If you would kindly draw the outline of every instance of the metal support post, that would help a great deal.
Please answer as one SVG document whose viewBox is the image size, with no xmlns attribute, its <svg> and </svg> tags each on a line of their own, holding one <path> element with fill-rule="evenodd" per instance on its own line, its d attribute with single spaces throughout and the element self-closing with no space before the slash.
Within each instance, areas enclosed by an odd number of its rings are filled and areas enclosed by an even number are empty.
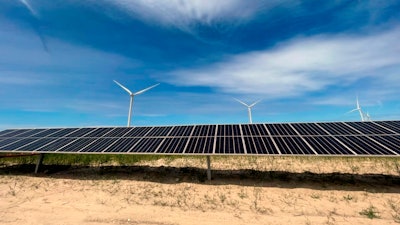
<svg viewBox="0 0 400 225">
<path fill-rule="evenodd" d="M 40 167 L 42 164 L 44 157 L 44 153 L 40 153 L 42 154 L 39 154 L 35 169 L 35 174 L 37 174 L 40 168 Z"/>
<path fill-rule="evenodd" d="M 207 176 L 208 180 L 211 180 L 211 165 L 210 156 L 207 156 Z"/>
</svg>

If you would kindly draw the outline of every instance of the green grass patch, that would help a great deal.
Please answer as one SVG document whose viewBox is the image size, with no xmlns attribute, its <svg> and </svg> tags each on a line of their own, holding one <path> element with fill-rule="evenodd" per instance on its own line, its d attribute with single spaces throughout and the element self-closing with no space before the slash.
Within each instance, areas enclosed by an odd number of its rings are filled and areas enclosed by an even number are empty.
<svg viewBox="0 0 400 225">
<path fill-rule="evenodd" d="M 107 154 L 45 154 L 43 164 L 52 165 L 75 165 L 79 166 L 98 165 L 120 165 L 124 166 L 133 165 L 140 162 L 145 161 L 152 161 L 164 158 L 168 160 L 174 160 L 183 156 L 172 156 L 150 155 L 129 155 Z M 25 156 L 23 157 L 14 157 L 0 158 L 0 165 L 21 164 L 36 164 L 38 156 Z"/>
<path fill-rule="evenodd" d="M 369 208 L 364 209 L 360 212 L 358 213 L 361 215 L 368 217 L 369 219 L 380 218 L 379 212 L 377 211 L 376 207 L 375 207 L 371 205 L 371 206 L 367 207 Z"/>
</svg>

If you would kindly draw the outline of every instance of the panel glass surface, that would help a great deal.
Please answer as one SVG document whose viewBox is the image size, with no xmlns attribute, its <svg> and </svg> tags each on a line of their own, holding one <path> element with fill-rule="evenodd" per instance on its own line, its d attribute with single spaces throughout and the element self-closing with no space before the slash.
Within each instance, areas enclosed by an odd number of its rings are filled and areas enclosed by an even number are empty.
<svg viewBox="0 0 400 225">
<path fill-rule="evenodd" d="M 282 154 L 286 154 L 291 155 L 291 154 L 298 155 L 305 155 L 303 154 L 310 155 L 315 155 L 315 154 L 306 144 L 300 137 L 273 137 L 274 140 L 280 150 Z"/>
<path fill-rule="evenodd" d="M 189 134 L 191 134 L 194 127 L 195 126 L 176 126 L 178 127 L 174 127 L 174 128 L 171 132 L 169 136 L 170 137 L 183 137 L 181 136 L 187 137 L 191 135 Z"/>
<path fill-rule="evenodd" d="M 64 146 L 58 149 L 57 151 L 64 152 L 77 152 L 79 151 L 91 143 L 97 140 L 95 139 L 97 138 L 77 138 L 75 141 L 70 144 Z"/>
<path fill-rule="evenodd" d="M 34 151 L 43 146 L 47 145 L 55 140 L 56 139 L 50 138 L 37 138 L 36 140 L 31 142 L 28 144 L 24 146 L 22 146 L 16 149 L 17 150 L 30 151 Z"/>
<path fill-rule="evenodd" d="M 6 146 L 11 144 L 12 143 L 16 142 L 20 140 L 20 138 L 8 138 L 6 139 L 0 139 L 0 149 L 4 149 L 5 147 Z"/>
<path fill-rule="evenodd" d="M 296 135 L 295 131 L 287 124 L 266 124 L 267 127 L 271 134 L 271 135 L 276 136 L 285 136 Z"/>
<path fill-rule="evenodd" d="M 157 149 L 163 138 L 142 138 L 138 144 L 133 147 L 130 151 L 130 152 L 141 153 L 154 153 Z"/>
<path fill-rule="evenodd" d="M 240 136 L 240 130 L 239 125 L 218 125 L 218 129 L 217 136 Z"/>
<path fill-rule="evenodd" d="M 76 129 L 72 131 L 72 132 L 65 135 L 65 137 L 78 137 L 76 138 L 85 137 L 83 136 L 90 134 L 88 133 L 92 132 L 98 128 L 79 128 L 81 129 Z"/>
<path fill-rule="evenodd" d="M 47 137 L 63 137 L 69 134 L 73 134 L 71 133 L 75 132 L 81 128 L 64 128 L 57 132 L 47 135 Z"/>
<path fill-rule="evenodd" d="M 136 127 L 132 128 L 129 128 L 129 131 L 123 136 L 126 137 L 142 137 L 146 136 L 146 134 L 153 128 L 151 127 Z"/>
<path fill-rule="evenodd" d="M 114 143 L 110 145 L 111 146 L 104 151 L 107 152 L 123 152 L 125 153 L 130 151 L 136 144 L 140 142 L 141 139 L 139 138 L 118 138 Z"/>
<path fill-rule="evenodd" d="M 364 134 L 394 134 L 394 132 L 392 132 L 384 128 L 379 126 L 372 123 L 367 122 L 347 122 L 345 123 L 353 127 L 357 130 Z"/>
<path fill-rule="evenodd" d="M 41 132 L 31 135 L 31 137 L 46 137 L 52 134 L 54 134 L 61 131 L 62 130 L 64 129 L 55 128 L 53 129 L 49 129 L 45 130 L 42 132 Z"/>
<path fill-rule="evenodd" d="M 318 123 L 318 125 L 325 129 L 329 134 L 334 135 L 357 135 L 361 133 L 340 122 L 336 123 L 330 122 L 332 123 Z"/>
<path fill-rule="evenodd" d="M 13 137 L 31 130 L 32 129 L 17 129 L 15 130 L 14 130 L 11 132 L 6 133 L 1 136 L 3 137 Z"/>
<path fill-rule="evenodd" d="M 0 148 L 4 150 L 15 150 L 24 146 L 25 145 L 29 144 L 29 143 L 37 140 L 37 138 L 21 138 L 16 141 L 10 144 L 6 145 L 5 145 L 1 147 Z"/>
<path fill-rule="evenodd" d="M 329 134 L 327 133 L 317 125 L 313 123 L 292 123 L 294 124 L 291 124 L 299 133 L 301 135 L 318 136 L 327 135 Z"/>
<path fill-rule="evenodd" d="M 366 144 L 361 142 L 358 138 L 357 140 L 354 136 L 336 136 L 336 138 L 340 140 L 343 143 L 357 154 L 360 155 L 370 155 L 367 150 L 363 148 L 365 148 Z M 362 147 L 363 145 L 364 147 Z"/>
<path fill-rule="evenodd" d="M 396 140 L 398 139 L 391 137 L 393 136 L 370 136 L 370 138 L 371 138 L 387 147 L 388 148 L 392 151 L 400 155 L 400 140 Z"/>
<path fill-rule="evenodd" d="M 103 136 L 104 137 L 121 137 L 125 136 L 125 135 L 128 131 L 132 129 L 133 128 L 123 127 L 117 127 L 115 128 L 111 131 Z"/>
<path fill-rule="evenodd" d="M 398 124 L 392 123 L 390 122 L 392 121 L 378 121 L 373 123 L 376 123 L 393 131 L 397 133 L 398 134 L 400 134 L 400 126 L 396 125 Z"/>
<path fill-rule="evenodd" d="M 13 136 L 16 137 L 29 137 L 33 135 L 37 134 L 41 135 L 39 134 L 47 129 L 32 129 L 31 130 L 27 130 L 27 131 Z"/>
<path fill-rule="evenodd" d="M 38 151 L 45 151 L 54 152 L 61 148 L 62 147 L 77 140 L 77 138 L 45 138 L 48 139 L 50 143 L 46 145 L 43 145 L 37 148 Z"/>
<path fill-rule="evenodd" d="M 312 137 L 304 137 L 304 138 L 313 148 L 318 154 L 325 155 L 355 155 L 349 150 L 333 137 L 331 136 L 314 136 Z"/>
<path fill-rule="evenodd" d="M 145 136 L 150 137 L 161 137 L 165 136 L 171 131 L 172 127 L 155 127 Z"/>
<path fill-rule="evenodd" d="M 118 138 L 100 138 L 98 139 L 97 139 L 93 142 L 92 142 L 81 149 L 80 148 L 79 152 L 100 152 L 104 151 L 114 143 L 117 139 Z"/>
<path fill-rule="evenodd" d="M 83 136 L 86 137 L 101 137 L 112 130 L 113 129 L 115 128 L 98 128 L 93 131 Z"/>
<path fill-rule="evenodd" d="M 16 131 L 13 129 L 8 129 L 6 130 L 0 131 L 0 137 L 4 136 L 3 135 Z"/>
</svg>

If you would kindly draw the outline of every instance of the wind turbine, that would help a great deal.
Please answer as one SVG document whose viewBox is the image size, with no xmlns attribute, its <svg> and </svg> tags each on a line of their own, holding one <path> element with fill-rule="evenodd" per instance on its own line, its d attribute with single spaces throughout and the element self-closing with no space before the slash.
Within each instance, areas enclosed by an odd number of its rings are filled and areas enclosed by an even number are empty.
<svg viewBox="0 0 400 225">
<path fill-rule="evenodd" d="M 238 99 L 234 98 L 237 101 L 247 107 L 248 111 L 249 121 L 250 124 L 252 124 L 252 117 L 251 108 L 261 101 L 261 99 L 249 105 Z"/>
<path fill-rule="evenodd" d="M 115 80 L 113 80 L 115 83 L 127 92 L 129 93 L 130 97 L 130 104 L 129 108 L 128 121 L 127 126 L 130 127 L 132 111 L 134 96 L 138 95 L 147 91 L 159 85 L 159 83 L 144 89 L 134 93 L 132 92 L 127 88 Z"/>
<path fill-rule="evenodd" d="M 360 117 L 361 117 L 361 121 L 365 121 L 364 114 L 362 111 L 362 110 L 359 103 L 358 97 L 357 95 L 356 102 L 356 108 L 348 112 L 349 113 L 351 113 L 355 111 L 359 111 Z M 369 119 L 369 115 L 367 115 L 368 117 Z"/>
<path fill-rule="evenodd" d="M 367 121 L 372 121 L 370 116 L 368 112 L 365 114 L 366 120 Z"/>
</svg>

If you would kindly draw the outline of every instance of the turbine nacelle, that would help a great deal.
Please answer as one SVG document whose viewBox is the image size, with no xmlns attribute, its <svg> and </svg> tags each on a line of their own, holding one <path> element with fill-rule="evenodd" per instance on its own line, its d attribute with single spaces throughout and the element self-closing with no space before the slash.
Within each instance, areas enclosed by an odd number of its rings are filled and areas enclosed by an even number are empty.
<svg viewBox="0 0 400 225">
<path fill-rule="evenodd" d="M 238 99 L 234 98 L 237 101 L 243 105 L 247 107 L 248 111 L 249 121 L 250 124 L 252 124 L 252 117 L 251 108 L 253 107 L 263 99 L 261 99 L 249 105 L 242 101 Z"/>
<path fill-rule="evenodd" d="M 126 91 L 130 96 L 130 103 L 128 117 L 128 121 L 127 125 L 129 128 L 131 121 L 132 112 L 133 102 L 134 96 L 137 95 L 141 94 L 159 85 L 160 83 L 154 85 L 147 88 L 146 88 L 134 93 L 132 92 L 127 88 L 115 80 L 113 80 L 116 84 Z"/>
<path fill-rule="evenodd" d="M 369 113 L 365 114 L 362 110 L 360 105 L 359 102 L 358 96 L 357 95 L 356 102 L 356 108 L 348 112 L 349 113 L 351 113 L 357 111 L 359 112 L 361 119 L 361 121 L 371 121 L 371 119 Z"/>
</svg>

